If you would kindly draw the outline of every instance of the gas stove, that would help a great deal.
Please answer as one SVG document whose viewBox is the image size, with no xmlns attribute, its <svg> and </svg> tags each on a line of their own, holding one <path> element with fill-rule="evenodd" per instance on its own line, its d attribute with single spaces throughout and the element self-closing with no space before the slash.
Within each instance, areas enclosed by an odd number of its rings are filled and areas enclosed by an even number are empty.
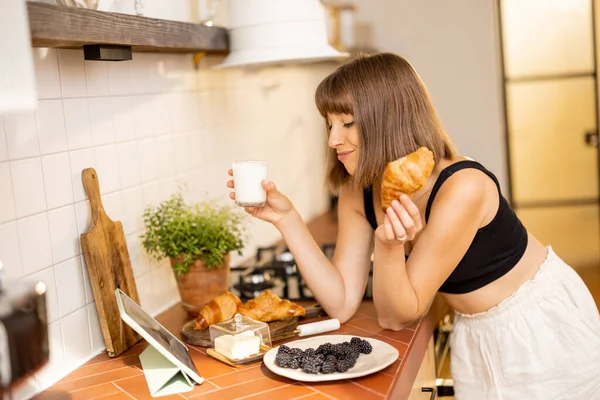
<svg viewBox="0 0 600 400">
<path fill-rule="evenodd" d="M 302 276 L 289 249 L 276 246 L 259 247 L 254 261 L 248 264 L 231 268 L 231 284 L 230 290 L 234 293 L 243 301 L 256 297 L 262 291 L 268 289 L 281 298 L 296 301 L 313 301 L 314 297 Z M 320 247 L 325 254 L 331 261 L 336 244 L 326 244 Z M 372 264 L 371 266 L 367 287 L 364 294 L 365 299 L 372 299 Z"/>
</svg>

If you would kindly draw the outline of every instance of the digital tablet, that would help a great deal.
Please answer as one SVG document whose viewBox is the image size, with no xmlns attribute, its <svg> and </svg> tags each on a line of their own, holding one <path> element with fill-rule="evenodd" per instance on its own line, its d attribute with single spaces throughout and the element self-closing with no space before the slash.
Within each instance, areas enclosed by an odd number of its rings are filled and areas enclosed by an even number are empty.
<svg viewBox="0 0 600 400">
<path fill-rule="evenodd" d="M 115 292 L 120 313 L 122 320 L 126 323 L 139 334 L 152 346 L 171 362 L 178 367 L 198 384 L 202 384 L 204 379 L 201 377 L 188 353 L 188 348 L 176 337 L 146 312 L 134 301 L 122 291 L 117 288 Z"/>
</svg>

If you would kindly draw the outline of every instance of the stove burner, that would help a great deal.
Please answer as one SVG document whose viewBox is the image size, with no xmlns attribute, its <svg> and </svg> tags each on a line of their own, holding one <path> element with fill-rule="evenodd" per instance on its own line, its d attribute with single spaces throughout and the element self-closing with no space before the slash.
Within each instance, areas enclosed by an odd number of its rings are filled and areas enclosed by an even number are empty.
<svg viewBox="0 0 600 400">
<path fill-rule="evenodd" d="M 231 289 L 244 301 L 255 297 L 264 290 L 269 289 L 283 299 L 313 301 L 314 297 L 307 285 L 295 263 L 294 257 L 288 248 L 281 249 L 275 246 L 257 248 L 255 264 L 231 268 L 233 285 Z M 321 247 L 325 255 L 331 260 L 335 249 L 335 244 L 325 244 Z M 365 300 L 372 298 L 372 266 L 366 291 L 364 295 Z M 237 278 L 233 275 L 237 274 Z"/>
</svg>

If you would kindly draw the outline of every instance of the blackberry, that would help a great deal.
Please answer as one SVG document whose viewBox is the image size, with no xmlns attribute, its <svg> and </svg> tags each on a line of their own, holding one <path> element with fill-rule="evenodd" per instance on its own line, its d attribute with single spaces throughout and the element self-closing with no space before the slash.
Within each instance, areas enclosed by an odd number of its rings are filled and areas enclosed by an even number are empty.
<svg viewBox="0 0 600 400">
<path fill-rule="evenodd" d="M 307 373 L 316 374 L 320 372 L 321 367 L 323 363 L 323 359 L 320 358 L 316 356 L 312 357 L 305 357 L 301 366 L 303 371 Z"/>
<path fill-rule="evenodd" d="M 325 355 L 332 354 L 333 348 L 333 344 L 331 343 L 325 343 L 323 344 L 322 344 L 318 347 L 316 352 Z"/>
<path fill-rule="evenodd" d="M 360 353 L 366 354 L 370 354 L 372 351 L 372 346 L 368 341 L 364 340 L 362 340 L 360 344 L 357 346 Z"/>
<path fill-rule="evenodd" d="M 362 341 L 362 339 L 358 337 L 352 337 L 350 344 L 354 346 L 358 346 Z"/>
<path fill-rule="evenodd" d="M 287 346 L 285 345 L 281 345 L 278 350 L 278 354 L 281 353 L 290 353 L 291 349 Z"/>
<path fill-rule="evenodd" d="M 293 357 L 298 359 L 302 357 L 304 354 L 303 350 L 302 350 L 298 348 L 292 348 L 290 351 L 290 353 Z"/>
<path fill-rule="evenodd" d="M 328 374 L 336 372 L 337 368 L 337 362 L 334 357 L 332 360 L 327 360 L 322 364 L 321 368 L 321 372 L 325 374 Z"/>
<path fill-rule="evenodd" d="M 351 368 L 355 366 L 358 359 L 359 358 L 346 357 L 344 360 L 344 362 L 348 364 L 349 368 Z"/>
<path fill-rule="evenodd" d="M 344 353 L 344 348 L 343 343 L 339 343 L 335 345 L 334 345 L 332 350 L 332 354 L 339 358 L 339 357 L 343 357 Z"/>
<path fill-rule="evenodd" d="M 303 356 L 311 357 L 317 354 L 316 350 L 313 348 L 309 348 L 305 350 L 304 350 L 303 354 L 305 355 Z"/>
<path fill-rule="evenodd" d="M 276 355 L 275 359 L 275 363 L 279 366 L 283 368 L 288 368 L 290 364 L 294 361 L 295 361 L 290 354 L 286 353 L 280 353 Z"/>
<path fill-rule="evenodd" d="M 348 358 L 350 358 L 356 360 L 360 355 L 360 351 L 357 347 L 349 345 L 343 349 L 345 357 Z"/>
<path fill-rule="evenodd" d="M 290 358 L 289 362 L 288 360 L 287 368 L 293 369 L 297 369 L 300 368 L 301 363 L 299 358 Z"/>
<path fill-rule="evenodd" d="M 338 360 L 336 367 L 337 372 L 345 372 L 347 371 L 354 366 L 354 365 L 350 359 L 344 358 L 346 359 Z"/>
<path fill-rule="evenodd" d="M 337 362 L 337 357 L 335 355 L 331 354 L 329 355 L 327 355 L 325 359 L 325 362 Z"/>
</svg>

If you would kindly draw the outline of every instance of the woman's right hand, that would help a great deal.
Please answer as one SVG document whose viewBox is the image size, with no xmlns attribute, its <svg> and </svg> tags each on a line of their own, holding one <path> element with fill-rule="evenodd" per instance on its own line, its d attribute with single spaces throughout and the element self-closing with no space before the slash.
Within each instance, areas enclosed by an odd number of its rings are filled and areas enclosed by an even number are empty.
<svg viewBox="0 0 600 400">
<path fill-rule="evenodd" d="M 292 215 L 295 210 L 293 205 L 289 198 L 278 190 L 272 181 L 263 180 L 262 185 L 266 192 L 266 204 L 261 207 L 245 207 L 245 211 L 257 218 L 271 223 L 276 226 L 280 224 L 286 217 Z M 234 189 L 234 181 L 230 179 L 227 183 L 227 187 Z M 230 193 L 230 198 L 235 200 L 235 192 Z M 228 174 L 233 177 L 233 171 L 229 168 Z"/>
</svg>

